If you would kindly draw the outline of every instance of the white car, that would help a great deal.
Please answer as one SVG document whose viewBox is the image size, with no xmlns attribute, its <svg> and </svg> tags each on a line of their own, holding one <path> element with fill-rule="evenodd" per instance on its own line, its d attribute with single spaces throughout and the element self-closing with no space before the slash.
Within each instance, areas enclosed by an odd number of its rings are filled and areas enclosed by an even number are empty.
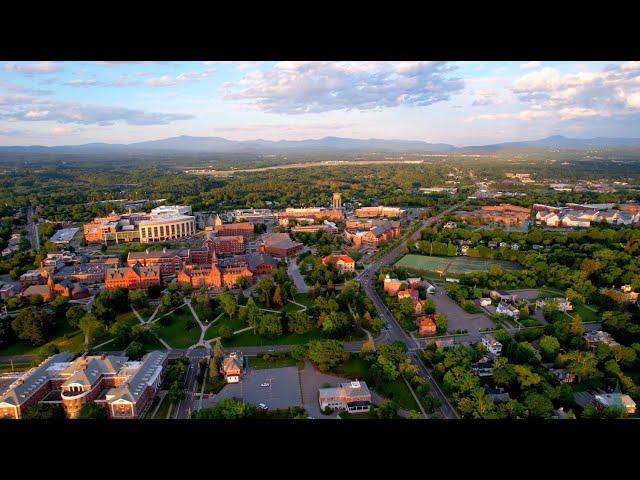
<svg viewBox="0 0 640 480">
<path fill-rule="evenodd" d="M 270 383 L 268 382 L 264 382 L 259 386 L 264 387 L 270 387 Z"/>
<path fill-rule="evenodd" d="M 259 403 L 258 405 L 258 409 L 259 408 L 263 410 L 267 410 L 268 408 L 268 406 L 267 405 L 263 403 Z"/>
</svg>

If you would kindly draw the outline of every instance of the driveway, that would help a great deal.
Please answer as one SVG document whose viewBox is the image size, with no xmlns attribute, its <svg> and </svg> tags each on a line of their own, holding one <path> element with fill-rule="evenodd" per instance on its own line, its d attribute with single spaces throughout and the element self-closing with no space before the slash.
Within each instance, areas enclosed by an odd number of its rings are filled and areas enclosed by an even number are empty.
<svg viewBox="0 0 640 480">
<path fill-rule="evenodd" d="M 289 277 L 293 280 L 298 293 L 309 293 L 309 288 L 300 272 L 295 257 L 289 260 L 288 268 L 287 269 Z"/>
<path fill-rule="evenodd" d="M 480 329 L 489 328 L 494 328 L 495 326 L 492 320 L 486 315 L 481 313 L 475 314 L 468 313 L 452 300 L 441 287 L 436 287 L 436 293 L 427 297 L 433 299 L 436 305 L 436 312 L 445 314 L 448 321 L 448 331 L 452 332 L 462 328 L 470 333 L 477 333 Z"/>
</svg>

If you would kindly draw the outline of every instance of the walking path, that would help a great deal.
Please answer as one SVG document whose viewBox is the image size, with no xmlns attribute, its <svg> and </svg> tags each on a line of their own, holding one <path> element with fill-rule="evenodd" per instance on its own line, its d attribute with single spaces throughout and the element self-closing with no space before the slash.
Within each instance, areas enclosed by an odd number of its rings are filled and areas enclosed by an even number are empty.
<svg viewBox="0 0 640 480">
<path fill-rule="evenodd" d="M 296 259 L 292 259 L 289 263 L 287 269 L 290 278 L 293 280 L 298 293 L 309 293 L 309 287 L 306 283 L 302 275 L 296 262 Z"/>
</svg>

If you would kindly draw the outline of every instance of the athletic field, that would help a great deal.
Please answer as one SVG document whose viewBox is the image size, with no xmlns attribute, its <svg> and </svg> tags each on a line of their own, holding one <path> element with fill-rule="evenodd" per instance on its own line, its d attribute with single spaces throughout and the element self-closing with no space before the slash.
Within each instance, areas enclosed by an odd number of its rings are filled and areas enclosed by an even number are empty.
<svg viewBox="0 0 640 480">
<path fill-rule="evenodd" d="M 517 270 L 521 268 L 517 263 L 499 260 L 493 260 L 464 257 L 439 257 L 408 254 L 396 262 L 395 266 L 423 272 L 433 272 L 442 275 L 449 275 L 456 276 L 476 271 L 481 271 L 488 272 L 491 264 L 496 264 L 505 270 Z"/>
</svg>

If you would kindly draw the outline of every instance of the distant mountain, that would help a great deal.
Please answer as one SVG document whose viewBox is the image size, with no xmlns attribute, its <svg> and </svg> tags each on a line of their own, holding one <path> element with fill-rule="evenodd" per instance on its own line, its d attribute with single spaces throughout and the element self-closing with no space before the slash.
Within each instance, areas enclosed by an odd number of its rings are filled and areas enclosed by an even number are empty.
<svg viewBox="0 0 640 480">
<path fill-rule="evenodd" d="M 608 138 L 574 139 L 557 135 L 538 140 L 500 143 L 491 145 L 471 146 L 459 148 L 448 144 L 406 140 L 358 139 L 335 137 L 330 136 L 318 139 L 269 141 L 265 140 L 234 141 L 219 137 L 205 137 L 183 136 L 126 144 L 92 143 L 81 145 L 47 147 L 43 146 L 20 146 L 0 147 L 0 153 L 65 153 L 70 154 L 111 153 L 162 152 L 259 153 L 333 151 L 437 152 L 441 153 L 456 152 L 493 152 L 502 150 L 539 148 L 546 149 L 575 149 L 627 147 L 640 147 L 640 138 Z"/>
<path fill-rule="evenodd" d="M 465 147 L 460 150 L 469 151 L 494 151 L 510 149 L 540 148 L 549 149 L 578 149 L 601 148 L 630 147 L 640 147 L 640 138 L 610 138 L 600 137 L 588 139 L 579 139 L 569 138 L 559 135 L 555 135 L 538 140 L 530 141 L 512 142 L 508 142 L 490 145 Z"/>
</svg>

